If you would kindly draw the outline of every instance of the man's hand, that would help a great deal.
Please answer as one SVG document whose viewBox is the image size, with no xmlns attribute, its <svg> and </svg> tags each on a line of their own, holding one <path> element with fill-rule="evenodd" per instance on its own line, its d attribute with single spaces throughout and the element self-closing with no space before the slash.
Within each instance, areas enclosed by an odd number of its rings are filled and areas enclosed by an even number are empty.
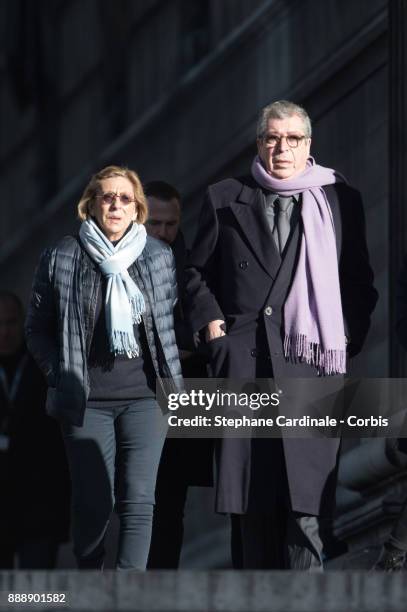
<svg viewBox="0 0 407 612">
<path fill-rule="evenodd" d="M 226 335 L 221 327 L 225 322 L 222 320 L 214 320 L 209 323 L 205 331 L 205 340 L 207 343 L 216 338 L 221 337 Z"/>
</svg>

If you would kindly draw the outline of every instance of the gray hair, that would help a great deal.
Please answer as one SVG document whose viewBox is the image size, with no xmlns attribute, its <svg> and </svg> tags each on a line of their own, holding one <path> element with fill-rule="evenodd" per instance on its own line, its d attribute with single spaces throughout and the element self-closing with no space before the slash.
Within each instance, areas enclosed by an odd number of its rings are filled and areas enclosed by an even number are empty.
<svg viewBox="0 0 407 612">
<path fill-rule="evenodd" d="M 286 100 L 280 100 L 272 103 L 263 108 L 260 112 L 257 125 L 257 138 L 262 138 L 267 130 L 269 119 L 284 119 L 296 115 L 303 119 L 304 135 L 308 138 L 310 138 L 312 134 L 311 121 L 309 116 L 305 109 L 299 105 Z"/>
</svg>

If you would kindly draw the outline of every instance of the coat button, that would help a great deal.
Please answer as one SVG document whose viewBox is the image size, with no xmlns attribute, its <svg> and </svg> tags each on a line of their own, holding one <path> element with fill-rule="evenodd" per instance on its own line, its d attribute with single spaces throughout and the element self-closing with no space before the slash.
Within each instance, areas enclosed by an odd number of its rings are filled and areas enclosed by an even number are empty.
<svg viewBox="0 0 407 612">
<path fill-rule="evenodd" d="M 251 350 L 250 353 L 252 357 L 257 357 L 257 351 L 255 348 Z"/>
<path fill-rule="evenodd" d="M 248 266 L 248 262 L 244 260 L 243 260 L 239 262 L 239 268 L 243 270 L 246 270 Z"/>
<path fill-rule="evenodd" d="M 267 306 L 264 310 L 264 314 L 268 316 L 272 315 L 273 311 L 273 310 L 271 306 Z"/>
</svg>

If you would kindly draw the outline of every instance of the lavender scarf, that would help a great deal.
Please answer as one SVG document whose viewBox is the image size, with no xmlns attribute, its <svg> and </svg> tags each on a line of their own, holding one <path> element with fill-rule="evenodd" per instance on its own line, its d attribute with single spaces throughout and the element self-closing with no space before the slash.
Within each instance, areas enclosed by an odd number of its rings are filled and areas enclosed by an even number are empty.
<svg viewBox="0 0 407 612">
<path fill-rule="evenodd" d="M 298 263 L 291 289 L 284 305 L 284 326 L 285 330 L 284 347 L 285 356 L 295 361 L 302 361 L 315 366 L 322 373 L 327 375 L 346 372 L 346 348 L 339 279 L 335 235 L 331 210 L 321 186 L 345 180 L 333 170 L 316 164 L 313 158 L 309 157 L 305 171 L 291 179 L 276 179 L 269 175 L 264 168 L 259 157 L 255 156 L 251 169 L 253 177 L 259 185 L 283 196 L 289 196 L 302 193 L 301 215 L 303 224 L 303 234 L 301 242 Z"/>
</svg>

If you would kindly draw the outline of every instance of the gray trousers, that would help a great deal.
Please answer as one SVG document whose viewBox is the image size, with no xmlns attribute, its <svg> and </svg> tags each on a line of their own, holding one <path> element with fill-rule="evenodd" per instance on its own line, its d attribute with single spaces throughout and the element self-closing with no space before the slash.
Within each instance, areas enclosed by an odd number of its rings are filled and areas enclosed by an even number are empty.
<svg viewBox="0 0 407 612">
<path fill-rule="evenodd" d="M 114 506 L 120 521 L 120 531 L 116 567 L 123 570 L 130 569 L 145 570 L 150 543 L 157 471 L 167 428 L 167 421 L 154 399 L 147 398 L 138 400 L 125 406 L 104 408 L 91 408 L 86 410 L 83 427 L 63 425 L 62 430 L 70 469 L 72 484 L 73 531 L 74 551 L 80 568 L 102 568 L 105 554 L 104 539 Z"/>
</svg>

